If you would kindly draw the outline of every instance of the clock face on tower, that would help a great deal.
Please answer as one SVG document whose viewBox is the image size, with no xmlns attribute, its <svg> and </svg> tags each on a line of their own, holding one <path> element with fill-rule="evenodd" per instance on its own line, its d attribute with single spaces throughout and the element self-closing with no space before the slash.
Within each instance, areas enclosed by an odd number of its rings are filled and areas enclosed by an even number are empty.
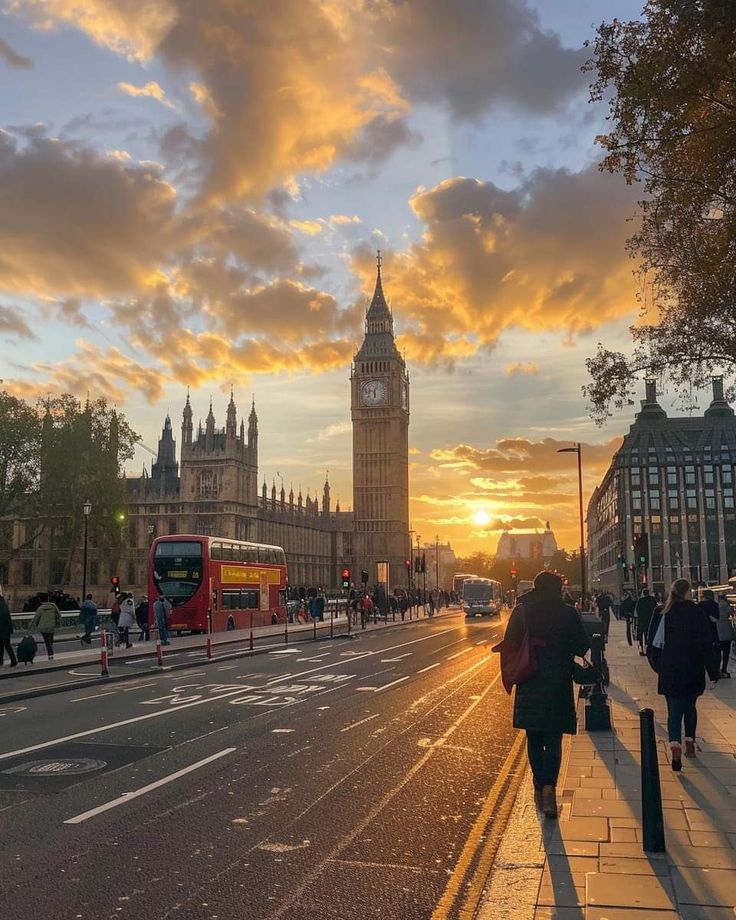
<svg viewBox="0 0 736 920">
<path fill-rule="evenodd" d="M 381 406 L 387 405 L 388 401 L 388 388 L 386 382 L 382 380 L 369 380 L 361 384 L 360 392 L 361 404 L 366 407 Z"/>
</svg>

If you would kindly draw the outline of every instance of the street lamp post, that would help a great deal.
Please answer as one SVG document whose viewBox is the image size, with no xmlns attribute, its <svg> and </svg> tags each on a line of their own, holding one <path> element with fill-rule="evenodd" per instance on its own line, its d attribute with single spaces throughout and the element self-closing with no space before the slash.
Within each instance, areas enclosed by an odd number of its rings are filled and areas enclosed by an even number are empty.
<svg viewBox="0 0 736 920">
<path fill-rule="evenodd" d="M 82 602 L 86 599 L 87 587 L 88 548 L 88 522 L 92 507 L 91 503 L 89 499 L 83 504 L 84 524 L 84 535 L 83 558 L 82 589 Z"/>
<path fill-rule="evenodd" d="M 584 519 L 583 500 L 582 457 L 581 445 L 579 442 L 573 447 L 558 449 L 557 453 L 576 453 L 578 464 L 579 505 L 580 548 L 581 584 L 581 609 L 586 609 L 586 574 L 585 551 Z"/>
</svg>

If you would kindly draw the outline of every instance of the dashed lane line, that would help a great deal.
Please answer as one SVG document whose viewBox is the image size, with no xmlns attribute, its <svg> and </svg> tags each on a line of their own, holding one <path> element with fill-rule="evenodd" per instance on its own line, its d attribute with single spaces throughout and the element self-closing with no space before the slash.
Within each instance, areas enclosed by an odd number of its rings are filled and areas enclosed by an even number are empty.
<svg viewBox="0 0 736 920">
<path fill-rule="evenodd" d="M 185 775 L 235 751 L 236 747 L 229 747 L 218 752 L 191 765 L 136 790 L 126 793 L 113 800 L 74 817 L 66 820 L 64 824 L 79 824 L 91 818 L 135 799 L 180 778 Z"/>
<path fill-rule="evenodd" d="M 424 673 L 434 668 L 439 667 L 441 663 L 440 662 L 436 662 L 424 668 L 420 669 L 417 673 L 418 674 Z"/>
<path fill-rule="evenodd" d="M 341 733 L 347 732 L 378 717 L 379 717 L 380 713 L 376 713 L 361 720 L 357 722 L 351 724 L 345 727 L 340 730 Z"/>
<path fill-rule="evenodd" d="M 465 654 L 473 650 L 473 647 L 468 647 L 452 655 L 448 656 L 447 661 L 452 660 Z"/>
</svg>

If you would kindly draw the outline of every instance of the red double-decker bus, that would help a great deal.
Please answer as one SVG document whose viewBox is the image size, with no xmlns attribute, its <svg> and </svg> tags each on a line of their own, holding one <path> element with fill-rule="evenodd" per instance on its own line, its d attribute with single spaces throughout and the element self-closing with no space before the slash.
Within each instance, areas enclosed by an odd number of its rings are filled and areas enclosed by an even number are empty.
<svg viewBox="0 0 736 920">
<path fill-rule="evenodd" d="M 283 622 L 286 618 L 286 591 L 288 580 L 285 553 L 281 547 L 200 535 L 173 535 L 156 538 L 151 547 L 148 566 L 149 609 L 153 620 L 153 603 L 163 594 L 172 605 L 169 626 L 170 630 L 198 632 L 230 630 Z"/>
</svg>

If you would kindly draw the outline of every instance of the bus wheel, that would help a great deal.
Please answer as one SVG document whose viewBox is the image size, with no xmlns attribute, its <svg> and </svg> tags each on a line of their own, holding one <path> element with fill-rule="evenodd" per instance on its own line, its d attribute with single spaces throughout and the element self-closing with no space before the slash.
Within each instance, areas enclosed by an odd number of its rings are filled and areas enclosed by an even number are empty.
<svg viewBox="0 0 736 920">
<path fill-rule="evenodd" d="M 227 621 L 227 625 L 226 627 L 227 631 L 233 631 L 235 630 L 235 626 L 233 617 L 229 617 Z"/>
</svg>

